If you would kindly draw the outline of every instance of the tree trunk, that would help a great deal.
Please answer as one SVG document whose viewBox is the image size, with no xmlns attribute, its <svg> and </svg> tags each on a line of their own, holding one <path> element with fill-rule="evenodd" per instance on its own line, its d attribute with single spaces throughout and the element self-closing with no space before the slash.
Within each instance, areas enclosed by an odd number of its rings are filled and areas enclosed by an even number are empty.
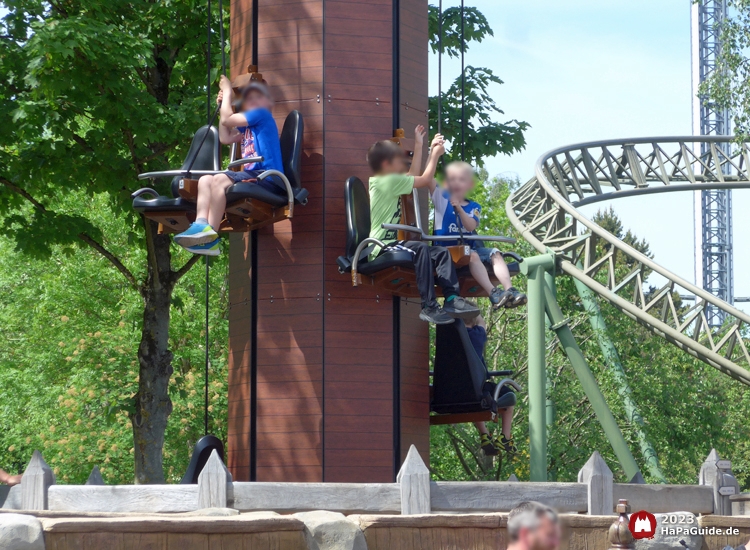
<svg viewBox="0 0 750 550">
<path fill-rule="evenodd" d="M 139 388 L 135 400 L 135 413 L 131 420 L 134 436 L 135 484 L 156 484 L 165 482 L 162 455 L 167 420 L 172 410 L 172 405 L 168 392 L 169 383 L 172 372 L 172 354 L 169 348 L 169 331 L 171 296 L 173 286 L 171 269 L 170 240 L 168 235 L 157 235 L 157 224 L 144 219 L 146 226 L 146 237 L 149 255 L 147 279 L 142 289 L 144 301 L 144 312 L 141 341 L 138 352 L 139 366 Z"/>
</svg>

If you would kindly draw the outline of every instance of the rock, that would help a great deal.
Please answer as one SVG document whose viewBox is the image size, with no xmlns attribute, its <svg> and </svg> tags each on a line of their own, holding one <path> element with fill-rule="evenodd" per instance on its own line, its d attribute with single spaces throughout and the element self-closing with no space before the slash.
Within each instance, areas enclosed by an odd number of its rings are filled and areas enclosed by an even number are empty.
<svg viewBox="0 0 750 550">
<path fill-rule="evenodd" d="M 0 514 L 0 549 L 5 550 L 44 550 L 45 546 L 42 526 L 40 521 L 36 517 L 28 515 L 9 513 L 7 514 Z"/>
<path fill-rule="evenodd" d="M 235 509 L 229 508 L 204 508 L 193 511 L 180 513 L 174 515 L 185 516 L 214 516 L 218 517 L 225 516 L 234 516 L 239 515 L 239 511 Z"/>
<path fill-rule="evenodd" d="M 669 529 L 682 529 L 699 528 L 698 519 L 695 515 L 689 512 L 675 512 L 666 515 L 659 513 L 655 514 L 657 521 L 656 533 L 653 539 L 643 539 L 635 541 L 636 550 L 673 550 L 678 549 L 701 550 L 703 543 L 703 536 L 698 534 L 693 535 L 682 532 L 675 534 L 668 534 L 662 533 L 662 527 Z M 670 524 L 661 525 L 665 517 L 674 516 L 679 518 L 682 516 L 686 518 L 686 523 Z M 684 545 L 679 541 L 684 541 Z"/>
<path fill-rule="evenodd" d="M 340 513 L 324 511 L 314 511 L 293 514 L 293 516 L 305 523 L 308 533 L 308 547 L 312 550 L 367 550 L 367 544 L 363 533 L 358 525 Z"/>
</svg>

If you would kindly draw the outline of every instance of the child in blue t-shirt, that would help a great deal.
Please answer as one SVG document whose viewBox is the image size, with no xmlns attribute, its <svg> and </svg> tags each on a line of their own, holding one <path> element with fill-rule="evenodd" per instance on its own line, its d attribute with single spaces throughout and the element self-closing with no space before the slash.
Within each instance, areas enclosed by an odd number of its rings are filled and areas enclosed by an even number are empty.
<svg viewBox="0 0 750 550">
<path fill-rule="evenodd" d="M 448 164 L 445 171 L 445 180 L 442 188 L 434 180 L 430 190 L 435 209 L 435 235 L 445 235 L 476 234 L 481 214 L 481 205 L 466 198 L 475 185 L 474 169 L 466 162 L 455 161 Z M 478 241 L 473 241 L 469 267 L 472 275 L 477 282 L 488 294 L 494 308 L 507 307 L 511 308 L 521 306 L 527 302 L 527 297 L 512 286 L 507 266 L 498 248 L 486 248 L 480 245 Z M 491 266 L 504 291 L 493 285 L 487 272 L 485 265 Z M 458 245 L 458 239 L 454 241 L 440 241 L 441 246 Z"/>
<path fill-rule="evenodd" d="M 247 163 L 240 172 L 229 171 L 219 174 L 202 176 L 199 181 L 198 190 L 196 220 L 186 231 L 173 237 L 176 243 L 196 254 L 215 256 L 220 254 L 218 231 L 226 206 L 226 192 L 234 183 L 256 179 L 258 175 L 268 170 L 283 171 L 283 167 L 278 130 L 271 112 L 273 101 L 265 83 L 254 81 L 242 89 L 242 112 L 234 114 L 232 107 L 232 84 L 226 76 L 222 76 L 217 101 L 220 106 L 221 122 L 219 126 L 219 136 L 222 144 L 239 143 L 241 158 L 262 157 L 263 161 Z M 254 182 L 273 193 L 283 194 L 284 190 L 269 179 Z"/>
<path fill-rule="evenodd" d="M 495 456 L 503 449 L 510 457 L 518 453 L 512 437 L 512 424 L 514 407 L 508 407 L 499 411 L 501 419 L 501 432 L 500 437 L 492 438 L 485 422 L 475 422 L 474 424 L 480 433 L 480 443 L 485 455 Z M 485 321 L 481 314 L 465 322 L 468 334 L 474 348 L 480 359 L 485 362 L 484 356 L 486 343 L 488 338 Z M 500 396 L 512 391 L 507 385 L 502 387 Z M 477 305 L 470 300 L 471 305 Z"/>
</svg>

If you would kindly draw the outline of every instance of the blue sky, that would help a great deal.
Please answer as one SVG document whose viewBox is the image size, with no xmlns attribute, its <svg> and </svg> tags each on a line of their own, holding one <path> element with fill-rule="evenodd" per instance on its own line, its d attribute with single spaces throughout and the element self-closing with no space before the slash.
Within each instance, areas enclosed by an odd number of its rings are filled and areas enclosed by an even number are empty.
<svg viewBox="0 0 750 550">
<path fill-rule="evenodd" d="M 532 0 L 524 2 L 505 0 L 472 0 L 466 4 L 476 6 L 486 15 L 496 35 L 474 47 L 467 53 L 467 64 L 490 67 L 506 82 L 492 91 L 507 120 L 513 118 L 530 122 L 525 152 L 488 160 L 490 174 L 511 173 L 525 181 L 532 176 L 534 163 L 544 152 L 562 145 L 599 139 L 692 134 L 691 107 L 690 0 L 633 0 L 624 3 L 607 0 Z M 612 204 L 628 228 L 649 241 L 659 263 L 688 280 L 694 282 L 693 193 L 674 193 L 612 201 L 591 206 L 583 212 L 590 217 L 600 207 Z M 741 214 L 750 210 L 750 191 L 734 191 L 735 296 L 750 296 L 750 277 L 740 276 L 750 270 L 750 253 L 744 252 L 750 230 L 750 216 Z M 444 88 L 460 69 L 458 64 L 444 59 Z M 436 59 L 431 60 L 431 93 L 437 92 Z M 454 0 L 444 0 L 444 8 L 459 3 Z"/>
</svg>

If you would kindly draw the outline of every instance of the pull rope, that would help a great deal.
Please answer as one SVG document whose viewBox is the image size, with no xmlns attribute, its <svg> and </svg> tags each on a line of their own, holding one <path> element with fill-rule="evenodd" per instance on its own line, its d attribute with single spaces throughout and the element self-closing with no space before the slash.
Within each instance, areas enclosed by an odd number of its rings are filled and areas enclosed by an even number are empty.
<svg viewBox="0 0 750 550">
<path fill-rule="evenodd" d="M 204 436 L 209 433 L 209 394 L 210 346 L 209 323 L 210 301 L 210 257 L 205 256 L 205 333 L 204 382 Z M 207 0 L 207 83 L 206 87 L 207 105 L 207 127 L 200 144 L 195 153 L 188 168 L 190 170 L 209 133 L 211 127 L 220 111 L 221 106 L 218 104 L 211 115 L 211 86 L 212 82 L 211 75 L 212 64 L 211 59 L 211 0 Z M 219 14 L 221 59 L 222 75 L 226 75 L 226 54 L 224 30 L 223 5 L 223 0 L 219 0 Z"/>
<path fill-rule="evenodd" d="M 465 11 L 464 0 L 461 0 L 460 17 L 461 15 L 461 160 L 465 162 L 465 128 L 466 124 L 465 101 L 465 52 L 466 48 L 465 35 Z"/>
<path fill-rule="evenodd" d="M 442 0 L 439 0 L 438 25 L 438 88 L 437 111 L 437 133 L 441 135 L 442 121 L 442 52 L 443 48 L 442 44 L 443 30 L 443 19 Z"/>
</svg>

